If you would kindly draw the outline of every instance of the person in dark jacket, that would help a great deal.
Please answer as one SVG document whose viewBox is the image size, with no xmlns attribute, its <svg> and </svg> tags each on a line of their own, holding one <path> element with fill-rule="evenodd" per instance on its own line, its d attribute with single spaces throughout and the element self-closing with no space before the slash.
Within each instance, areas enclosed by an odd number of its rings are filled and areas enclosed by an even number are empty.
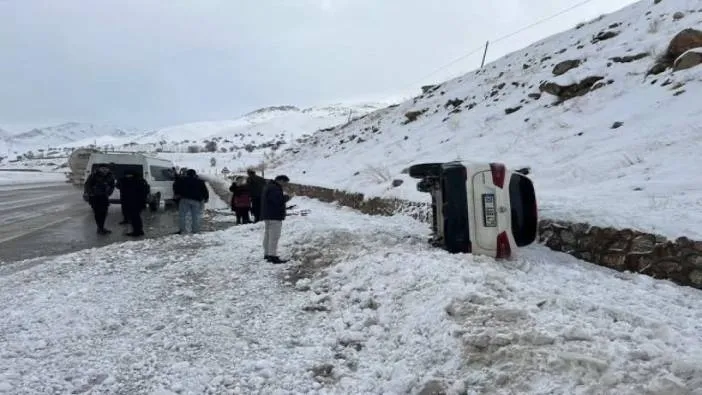
<svg viewBox="0 0 702 395">
<path fill-rule="evenodd" d="M 249 215 L 251 208 L 251 198 L 249 188 L 244 179 L 237 179 L 229 188 L 230 192 L 232 192 L 231 205 L 232 211 L 234 211 L 236 215 L 236 224 L 247 224 L 251 223 Z"/>
<path fill-rule="evenodd" d="M 112 232 L 104 227 L 109 208 L 109 198 L 114 191 L 115 185 L 115 179 L 107 164 L 98 164 L 96 172 L 91 173 L 88 177 L 84 185 L 84 192 L 83 197 L 90 205 L 93 211 L 98 234 L 105 235 Z"/>
<path fill-rule="evenodd" d="M 251 211 L 253 215 L 253 222 L 256 223 L 261 220 L 261 198 L 263 190 L 266 185 L 266 181 L 264 178 L 257 175 L 254 169 L 249 169 L 247 172 L 248 177 L 247 182 L 252 201 Z"/>
<path fill-rule="evenodd" d="M 121 213 L 123 218 L 121 222 L 119 222 L 119 225 L 122 225 L 129 224 L 129 220 L 127 210 L 125 206 L 125 202 L 123 198 L 123 194 L 121 192 L 120 194 L 120 199 Z M 121 181 L 123 177 L 121 178 L 116 180 L 116 189 L 120 189 L 121 191 Z"/>
<path fill-rule="evenodd" d="M 264 222 L 264 236 L 263 240 L 264 254 L 264 259 L 269 262 L 276 264 L 285 263 L 278 255 L 277 250 L 282 228 L 282 222 L 286 216 L 286 204 L 290 197 L 284 194 L 283 188 L 289 182 L 289 178 L 284 175 L 279 175 L 264 187 L 261 199 L 261 218 Z"/>
<path fill-rule="evenodd" d="M 196 171 L 192 169 L 187 169 L 185 177 L 179 177 L 173 184 L 174 197 L 178 200 L 179 212 L 179 234 L 186 234 L 186 219 L 188 214 L 191 214 L 192 226 L 192 233 L 200 233 L 201 221 L 204 205 L 209 199 L 209 193 L 205 182 L 197 176 Z"/>
<path fill-rule="evenodd" d="M 142 211 L 146 205 L 150 191 L 150 187 L 140 174 L 134 171 L 127 171 L 124 176 L 118 181 L 121 194 L 120 199 L 126 218 L 132 227 L 132 232 L 126 233 L 127 236 L 135 237 L 144 236 L 143 225 L 141 215 Z"/>
</svg>

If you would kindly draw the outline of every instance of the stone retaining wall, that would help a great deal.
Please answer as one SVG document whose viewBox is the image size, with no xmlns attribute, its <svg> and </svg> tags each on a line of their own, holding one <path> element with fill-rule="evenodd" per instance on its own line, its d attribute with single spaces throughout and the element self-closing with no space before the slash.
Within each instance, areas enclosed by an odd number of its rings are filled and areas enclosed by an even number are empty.
<svg viewBox="0 0 702 395">
<path fill-rule="evenodd" d="M 629 229 L 602 228 L 584 223 L 574 223 L 543 219 L 539 222 L 539 241 L 554 251 L 564 252 L 586 261 L 617 270 L 641 273 L 660 279 L 668 279 L 678 284 L 702 289 L 702 242 L 681 238 L 671 241 L 662 236 L 640 232 Z M 405 214 L 426 222 L 430 221 L 430 209 L 428 204 L 401 200 L 376 198 L 364 199 L 363 194 L 307 185 L 290 184 L 288 190 L 294 195 L 305 196 L 327 202 L 335 202 L 371 215 L 382 215 Z"/>
</svg>

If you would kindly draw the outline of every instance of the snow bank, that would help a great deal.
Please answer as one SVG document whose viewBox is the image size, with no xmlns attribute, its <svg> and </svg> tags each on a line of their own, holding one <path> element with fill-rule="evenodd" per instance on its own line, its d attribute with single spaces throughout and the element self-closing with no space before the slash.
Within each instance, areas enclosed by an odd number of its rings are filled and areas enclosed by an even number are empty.
<svg viewBox="0 0 702 395">
<path fill-rule="evenodd" d="M 547 393 L 702 394 L 702 293 L 644 276 L 617 273 L 536 247 L 527 249 L 512 261 L 499 263 L 488 258 L 449 254 L 426 246 L 426 226 L 405 217 L 372 217 L 298 197 L 296 203 L 313 211 L 309 217 L 290 217 L 284 224 L 281 253 L 294 258 L 290 265 L 270 265 L 260 258 L 261 225 L 240 226 L 209 234 L 130 242 L 39 261 L 0 266 L 0 393 L 86 392 L 113 393 L 227 393 L 394 394 L 417 393 L 430 379 L 442 382 L 450 393 Z"/>
<path fill-rule="evenodd" d="M 44 183 L 61 183 L 66 181 L 65 173 L 59 172 L 44 172 L 22 171 L 0 171 L 0 186 L 13 185 Z"/>
<path fill-rule="evenodd" d="M 224 201 L 215 191 L 211 183 L 220 181 L 216 177 L 205 175 L 199 175 L 200 178 L 206 181 L 210 197 L 208 203 L 205 204 L 206 209 L 213 210 L 227 210 L 230 208 L 229 203 Z"/>
</svg>

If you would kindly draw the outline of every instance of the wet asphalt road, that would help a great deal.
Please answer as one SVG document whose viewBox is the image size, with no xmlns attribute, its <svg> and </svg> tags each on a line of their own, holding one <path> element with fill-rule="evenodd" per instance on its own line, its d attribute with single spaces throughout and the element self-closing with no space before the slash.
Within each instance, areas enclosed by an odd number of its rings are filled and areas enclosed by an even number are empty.
<svg viewBox="0 0 702 395">
<path fill-rule="evenodd" d="M 61 184 L 0 186 L 0 264 L 25 259 L 62 254 L 134 239 L 123 234 L 131 230 L 130 225 L 118 225 L 122 218 L 119 204 L 110 205 L 106 227 L 114 233 L 103 237 L 96 233 L 96 227 L 90 206 L 82 200 L 80 189 L 66 183 Z M 155 213 L 145 210 L 143 213 L 145 238 L 153 238 L 172 234 L 178 230 L 177 212 L 173 209 L 161 210 Z M 204 219 L 203 224 L 203 231 L 223 229 L 231 225 L 227 223 L 212 223 Z"/>
</svg>

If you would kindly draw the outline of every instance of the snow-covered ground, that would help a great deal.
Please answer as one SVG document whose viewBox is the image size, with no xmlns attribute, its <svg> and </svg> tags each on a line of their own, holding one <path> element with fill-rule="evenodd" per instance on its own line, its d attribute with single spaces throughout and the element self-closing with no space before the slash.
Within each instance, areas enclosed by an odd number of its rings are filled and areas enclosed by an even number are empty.
<svg viewBox="0 0 702 395">
<path fill-rule="evenodd" d="M 298 197 L 299 206 L 313 210 L 309 217 L 290 217 L 284 224 L 282 255 L 294 258 L 290 265 L 272 265 L 261 261 L 261 224 L 235 227 L 212 234 L 130 242 L 48 259 L 21 262 L 0 268 L 0 393 L 76 393 L 351 394 L 415 394 L 430 380 L 445 382 L 451 393 L 486 394 L 702 394 L 702 293 L 640 275 L 616 273 L 537 246 L 525 249 L 513 262 L 496 262 L 490 258 L 448 254 L 425 244 L 426 226 L 406 217 L 372 217 Z"/>
<path fill-rule="evenodd" d="M 0 186 L 27 184 L 45 184 L 66 182 L 66 177 L 64 172 L 39 172 L 17 171 L 0 171 Z"/>
<path fill-rule="evenodd" d="M 286 173 L 295 182 L 340 188 L 373 196 L 392 196 L 428 202 L 429 196 L 415 191 L 416 182 L 401 172 L 413 163 L 443 161 L 459 159 L 483 162 L 501 161 L 513 168 L 531 165 L 542 215 L 553 219 L 587 221 L 594 224 L 636 228 L 675 237 L 683 235 L 702 240 L 702 195 L 699 154 L 702 149 L 702 115 L 696 94 L 702 87 L 702 65 L 674 73 L 669 70 L 657 76 L 644 76 L 676 34 L 687 27 L 702 28 L 702 14 L 699 0 L 645 0 L 569 31 L 544 39 L 459 78 L 441 84 L 436 90 L 391 108 L 380 110 L 342 128 L 316 134 L 306 142 L 293 147 L 279 159 L 276 173 Z M 547 93 L 539 93 L 539 85 L 545 81 L 568 85 L 592 76 L 601 76 L 606 83 L 602 88 L 553 106 L 555 97 Z M 581 60 L 581 65 L 557 77 L 553 73 L 554 66 L 565 60 Z M 611 59 L 647 53 L 642 59 L 623 63 Z M 601 32 L 614 32 L 617 36 L 593 43 L 593 38 Z M 409 111 L 424 111 L 415 121 L 405 124 Z M 390 186 L 393 179 L 405 180 L 398 189 Z"/>
</svg>

